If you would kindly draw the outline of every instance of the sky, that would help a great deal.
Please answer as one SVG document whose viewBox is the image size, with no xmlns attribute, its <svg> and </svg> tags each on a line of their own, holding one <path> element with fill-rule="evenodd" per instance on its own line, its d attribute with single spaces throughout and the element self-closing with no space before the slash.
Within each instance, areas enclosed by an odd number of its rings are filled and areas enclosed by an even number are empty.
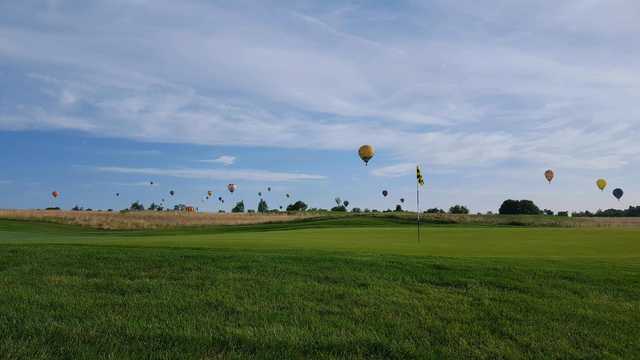
<svg viewBox="0 0 640 360">
<path fill-rule="evenodd" d="M 261 191 L 272 208 L 287 204 L 286 193 L 315 207 L 331 207 L 337 196 L 360 208 L 392 208 L 404 197 L 404 208 L 415 209 L 415 165 L 421 164 L 426 183 L 420 194 L 422 208 L 466 205 L 473 212 L 496 211 L 504 199 L 530 199 L 543 209 L 568 210 L 619 208 L 640 204 L 640 21 L 640 2 L 611 0 L 521 1 L 301 1 L 109 0 L 99 1 L 0 1 L 0 208 L 84 207 L 122 209 L 135 200 L 191 204 L 207 211 L 219 210 L 219 203 L 202 199 L 208 189 L 225 198 L 227 211 L 235 201 L 244 200 L 248 208 L 255 208 Z M 377 155 L 365 167 L 356 154 L 360 144 L 375 145 Z M 602 177 L 611 184 L 604 193 L 596 189 L 595 180 Z M 610 194 L 615 186 L 626 190 L 621 202 L 616 201 Z M 542 175 L 550 167 L 557 178 L 549 185 Z M 225 191 L 227 183 L 238 183 L 239 190 L 232 195 Z M 54 189 L 62 195 L 55 200 L 50 195 Z"/>
</svg>

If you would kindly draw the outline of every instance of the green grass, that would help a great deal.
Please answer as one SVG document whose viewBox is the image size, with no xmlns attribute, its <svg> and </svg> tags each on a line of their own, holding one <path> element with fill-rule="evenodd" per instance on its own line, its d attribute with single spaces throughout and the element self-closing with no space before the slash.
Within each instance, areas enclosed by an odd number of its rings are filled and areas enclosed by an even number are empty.
<svg viewBox="0 0 640 360">
<path fill-rule="evenodd" d="M 241 358 L 532 358 L 634 358 L 640 350 L 640 229 L 589 229 L 447 226 L 423 227 L 423 240 L 417 243 L 415 228 L 399 222 L 376 218 L 344 218 L 277 224 L 163 231 L 100 231 L 62 225 L 0 220 L 0 358 Z"/>
</svg>

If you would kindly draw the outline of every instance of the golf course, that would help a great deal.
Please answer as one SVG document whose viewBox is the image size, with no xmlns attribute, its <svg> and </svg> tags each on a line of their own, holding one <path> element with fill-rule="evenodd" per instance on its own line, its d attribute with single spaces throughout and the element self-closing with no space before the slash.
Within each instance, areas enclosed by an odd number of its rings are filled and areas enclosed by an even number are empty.
<svg viewBox="0 0 640 360">
<path fill-rule="evenodd" d="M 640 349 L 640 226 L 591 227 L 454 224 L 425 224 L 418 242 L 416 224 L 387 216 L 358 216 L 297 218 L 289 221 L 252 224 L 199 226 L 143 230 L 105 230 L 91 227 L 25 219 L 0 219 L 0 358 L 51 359 L 126 358 L 165 358 L 206 359 L 365 358 L 369 359 L 514 358 L 634 358 Z"/>
</svg>

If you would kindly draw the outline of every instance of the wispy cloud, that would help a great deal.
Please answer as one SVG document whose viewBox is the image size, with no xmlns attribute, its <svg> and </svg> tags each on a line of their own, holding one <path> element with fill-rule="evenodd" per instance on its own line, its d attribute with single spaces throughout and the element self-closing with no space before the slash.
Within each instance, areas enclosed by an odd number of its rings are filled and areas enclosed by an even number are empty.
<svg viewBox="0 0 640 360">
<path fill-rule="evenodd" d="M 200 160 L 200 162 L 213 163 L 218 163 L 227 166 L 234 164 L 236 157 L 227 155 L 223 155 L 214 159 L 208 160 Z"/>
<path fill-rule="evenodd" d="M 568 0 L 559 5 L 551 0 L 518 5 L 500 2 L 453 4 L 445 1 L 409 2 L 391 7 L 345 7 L 323 2 L 302 5 L 220 4 L 185 0 L 160 7 L 148 2 L 100 2 L 69 8 L 9 4 L 0 4 L 0 24 L 0 56 L 20 62 L 27 69 L 20 79 L 33 98 L 25 99 L 11 93 L 0 111 L 0 130 L 71 129 L 99 135 L 169 143 L 351 150 L 360 143 L 375 143 L 380 150 L 390 153 L 398 163 L 425 163 L 450 167 L 499 166 L 506 162 L 591 169 L 636 167 L 640 151 L 640 112 L 635 110 L 640 83 L 640 43 L 634 41 L 640 34 L 636 3 Z M 176 14 L 190 22 L 171 21 Z"/>
<path fill-rule="evenodd" d="M 370 172 L 375 176 L 384 177 L 402 177 L 415 172 L 416 167 L 416 163 L 402 163 L 399 164 L 382 167 L 377 168 Z"/>
<path fill-rule="evenodd" d="M 100 166 L 93 168 L 97 171 L 115 173 L 145 175 L 164 176 L 181 178 L 196 179 L 227 180 L 266 181 L 282 182 L 289 181 L 320 180 L 326 179 L 326 176 L 300 173 L 274 172 L 262 170 L 221 170 L 209 169 L 205 170 L 201 169 L 169 169 L 147 168 L 114 167 L 108 166 Z"/>
</svg>

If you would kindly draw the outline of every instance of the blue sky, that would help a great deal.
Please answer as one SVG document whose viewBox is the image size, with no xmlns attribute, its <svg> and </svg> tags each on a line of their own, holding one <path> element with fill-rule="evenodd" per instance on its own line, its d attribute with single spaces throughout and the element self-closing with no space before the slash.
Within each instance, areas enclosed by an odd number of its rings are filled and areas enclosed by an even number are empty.
<svg viewBox="0 0 640 360">
<path fill-rule="evenodd" d="M 0 2 L 0 208 L 35 208 L 55 204 L 65 207 L 122 208 L 132 200 L 151 201 L 167 198 L 171 188 L 178 193 L 172 201 L 190 203 L 208 210 L 217 210 L 217 203 L 200 201 L 209 188 L 232 202 L 224 187 L 229 181 L 241 186 L 235 197 L 255 208 L 258 191 L 274 188 L 267 199 L 272 207 L 283 204 L 286 191 L 316 207 L 330 207 L 336 195 L 360 207 L 390 208 L 403 196 L 409 209 L 415 206 L 414 167 L 419 162 L 426 176 L 423 205 L 447 208 L 459 202 L 476 211 L 496 210 L 505 198 L 527 198 L 551 210 L 623 207 L 640 203 L 639 167 L 640 83 L 640 4 L 628 1 L 438 1 L 358 2 L 307 1 L 297 2 L 262 1 L 254 2 L 111 0 L 107 1 L 48 1 Z M 364 168 L 355 154 L 359 144 L 375 144 L 378 155 Z M 605 194 L 596 190 L 595 179 L 605 176 L 611 185 Z M 544 180 L 543 171 L 554 168 L 558 178 L 549 186 Z M 609 195 L 614 186 L 626 189 L 622 203 Z M 55 189 L 63 194 L 54 203 L 48 194 Z M 382 189 L 390 190 L 391 200 L 380 197 Z M 151 179 L 159 185 L 146 186 Z"/>
</svg>

